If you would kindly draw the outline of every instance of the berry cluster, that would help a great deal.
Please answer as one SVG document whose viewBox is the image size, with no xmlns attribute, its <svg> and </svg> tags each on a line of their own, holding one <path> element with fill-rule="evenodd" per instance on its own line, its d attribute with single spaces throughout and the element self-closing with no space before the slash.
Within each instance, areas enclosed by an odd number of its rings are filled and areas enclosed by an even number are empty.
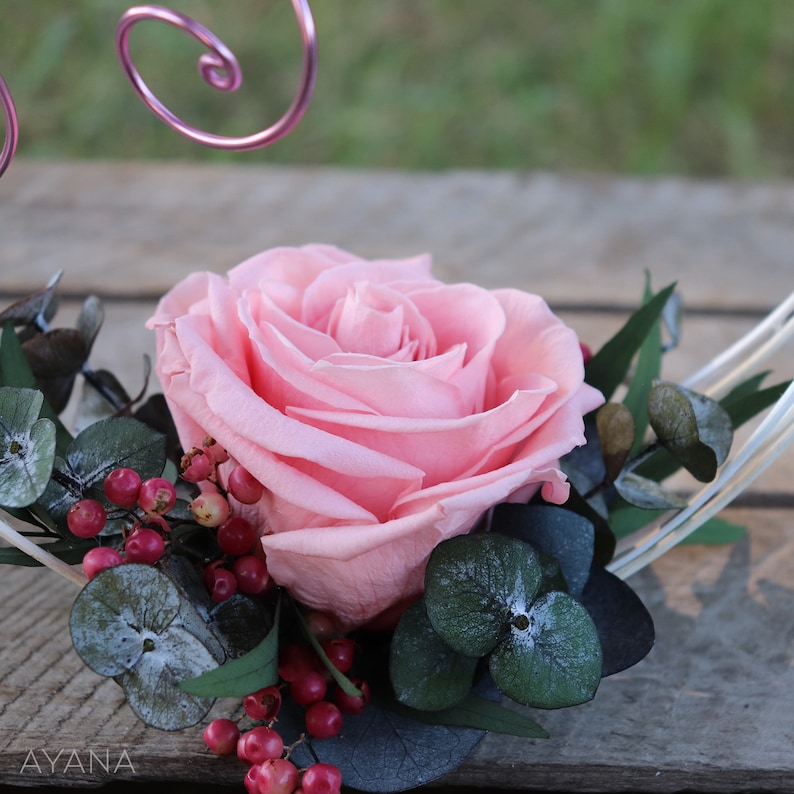
<svg viewBox="0 0 794 794">
<path fill-rule="evenodd" d="M 225 718 L 214 719 L 204 730 L 204 741 L 212 752 L 218 755 L 236 754 L 248 767 L 244 780 L 248 794 L 336 794 L 341 791 L 341 771 L 333 765 L 318 762 L 300 770 L 289 758 L 295 746 L 308 738 L 328 739 L 340 734 L 345 715 L 359 714 L 369 702 L 370 690 L 366 681 L 353 678 L 349 679 L 360 691 L 360 696 L 351 696 L 334 683 L 325 661 L 308 645 L 293 642 L 280 649 L 278 663 L 279 683 L 248 694 L 243 700 L 244 715 L 254 722 L 253 727 L 241 730 L 238 722 Z M 305 732 L 297 744 L 286 748 L 275 726 L 285 695 L 304 708 Z M 322 641 L 320 646 L 327 660 L 341 673 L 346 674 L 353 668 L 358 645 L 349 637 L 331 637 Z"/>
<path fill-rule="evenodd" d="M 165 537 L 170 528 L 164 517 L 175 505 L 177 496 L 175 485 L 166 478 L 158 477 L 142 480 L 138 473 L 128 468 L 118 468 L 109 473 L 104 481 L 104 493 L 109 503 L 117 508 L 120 515 L 128 516 L 130 521 L 123 534 L 123 552 L 110 546 L 98 546 L 91 549 L 84 555 L 82 562 L 83 571 L 89 579 L 105 568 L 127 562 L 154 564 L 163 556 L 166 544 Z M 98 536 L 106 526 L 109 516 L 108 510 L 100 501 L 90 498 L 83 498 L 71 505 L 66 516 L 67 526 L 74 535 L 81 538 L 90 538 Z"/>
</svg>

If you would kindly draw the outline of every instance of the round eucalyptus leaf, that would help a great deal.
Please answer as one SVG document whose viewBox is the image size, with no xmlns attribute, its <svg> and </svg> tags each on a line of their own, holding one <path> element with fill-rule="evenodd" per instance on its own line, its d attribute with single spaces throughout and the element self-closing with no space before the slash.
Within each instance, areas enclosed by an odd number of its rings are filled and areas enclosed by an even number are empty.
<svg viewBox="0 0 794 794">
<path fill-rule="evenodd" d="M 179 688 L 180 681 L 190 678 L 217 667 L 217 662 L 201 641 L 180 625 L 171 625 L 149 642 L 133 667 L 120 675 L 118 680 L 124 690 L 130 707 L 146 724 L 165 730 L 177 730 L 196 724 L 205 716 L 213 704 L 215 699 L 190 695 Z"/>
<path fill-rule="evenodd" d="M 433 627 L 447 645 L 459 653 L 469 656 L 485 656 L 500 642 L 508 631 L 513 613 L 517 610 L 525 610 L 537 593 L 542 581 L 542 569 L 536 553 L 529 545 L 515 538 L 493 533 L 456 536 L 439 544 L 431 554 L 425 573 L 425 599 L 428 617 Z"/>
<path fill-rule="evenodd" d="M 492 529 L 519 539 L 530 545 L 536 550 L 557 560 L 564 579 L 562 586 L 549 586 L 544 583 L 544 589 L 566 589 L 577 598 L 589 577 L 594 551 L 595 527 L 589 519 L 565 507 L 547 504 L 533 504 L 503 503 L 493 508 Z"/>
<path fill-rule="evenodd" d="M 426 711 L 438 711 L 461 701 L 471 691 L 479 658 L 459 654 L 447 645 L 435 631 L 427 616 L 424 599 L 419 599 L 404 612 L 392 636 L 389 666 L 392 685 L 398 701 L 409 707 Z"/>
<path fill-rule="evenodd" d="M 630 471 L 624 471 L 614 484 L 617 493 L 628 503 L 644 509 L 679 509 L 685 507 L 687 503 L 686 499 L 667 489 L 655 480 L 649 479 Z"/>
<path fill-rule="evenodd" d="M 27 507 L 36 501 L 47 488 L 55 457 L 56 437 L 55 425 L 48 419 L 38 418 L 43 402 L 43 395 L 36 390 L 7 387 L 0 389 L 0 504 L 10 508 Z"/>
<path fill-rule="evenodd" d="M 543 595 L 533 603 L 522 620 L 514 619 L 509 635 L 492 653 L 489 659 L 489 668 L 495 684 L 505 695 L 522 704 L 539 708 L 554 709 L 575 705 L 592 699 L 600 682 L 602 667 L 602 653 L 596 626 L 585 608 L 568 594 L 559 591 Z"/>
<path fill-rule="evenodd" d="M 70 629 L 75 650 L 87 666 L 100 675 L 116 676 L 134 667 L 150 644 L 156 642 L 160 633 L 178 618 L 182 604 L 178 589 L 169 577 L 150 565 L 128 563 L 105 569 L 94 576 L 82 589 L 73 603 L 70 615 Z"/>
<path fill-rule="evenodd" d="M 628 407 L 622 403 L 608 402 L 599 409 L 596 414 L 596 424 L 605 466 L 606 474 L 609 480 L 614 480 L 619 475 L 631 452 L 635 439 L 636 428 L 634 418 Z"/>
<path fill-rule="evenodd" d="M 675 384 L 658 382 L 651 390 L 648 400 L 649 421 L 659 440 L 678 461 L 699 481 L 707 482 L 713 479 L 719 466 L 726 458 L 732 442 L 733 432 L 730 416 L 717 402 Z"/>
</svg>

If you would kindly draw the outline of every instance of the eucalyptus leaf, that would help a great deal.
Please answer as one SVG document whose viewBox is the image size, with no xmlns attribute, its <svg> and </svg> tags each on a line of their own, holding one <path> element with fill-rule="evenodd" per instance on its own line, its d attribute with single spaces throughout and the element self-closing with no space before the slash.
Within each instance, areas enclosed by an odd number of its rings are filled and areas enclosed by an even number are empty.
<svg viewBox="0 0 794 794">
<path fill-rule="evenodd" d="M 39 386 L 55 412 L 60 414 L 67 406 L 76 376 L 80 371 L 88 356 L 88 349 L 81 333 L 74 329 L 59 328 L 35 336 L 24 342 L 22 349 Z"/>
<path fill-rule="evenodd" d="M 638 596 L 626 582 L 599 565 L 594 565 L 590 577 L 581 598 L 581 602 L 590 615 L 596 627 L 602 651 L 602 676 L 608 676 L 633 666 L 648 654 L 654 644 L 655 632 L 652 617 Z"/>
<path fill-rule="evenodd" d="M 277 608 L 272 627 L 262 641 L 250 651 L 242 656 L 215 667 L 195 677 L 184 677 L 179 686 L 182 692 L 201 697 L 241 697 L 278 682 L 279 616 L 280 612 Z"/>
<path fill-rule="evenodd" d="M 451 706 L 463 700 L 471 692 L 479 658 L 459 654 L 448 646 L 435 631 L 427 615 L 424 599 L 420 598 L 403 613 L 392 636 L 389 667 L 391 680 L 398 701 L 412 708 L 427 711 L 437 711 Z"/>
<path fill-rule="evenodd" d="M 47 317 L 54 298 L 54 294 L 63 273 L 62 269 L 52 277 L 45 288 L 17 300 L 0 313 L 0 325 L 10 321 L 14 324 L 33 324 L 39 316 Z"/>
<path fill-rule="evenodd" d="M 87 352 L 90 353 L 94 343 L 104 321 L 104 310 L 103 305 L 99 297 L 95 295 L 90 295 L 84 301 L 79 315 L 77 321 L 77 330 L 83 337 Z"/>
<path fill-rule="evenodd" d="M 36 390 L 2 387 L 0 391 L 0 504 L 14 508 L 25 507 L 35 502 L 48 486 L 55 456 L 56 438 L 55 426 L 50 420 L 38 418 L 43 402 L 43 395 Z"/>
<path fill-rule="evenodd" d="M 569 594 L 562 592 L 551 592 L 540 597 L 528 608 L 524 621 L 514 620 L 507 638 L 489 656 L 489 670 L 497 687 L 510 698 L 525 705 L 549 709 L 567 707 L 588 701 L 594 697 L 601 677 L 602 665 L 602 651 L 595 624 L 586 609 Z"/>
<path fill-rule="evenodd" d="M 536 553 L 531 547 L 519 540 L 499 534 L 486 533 L 458 536 L 447 540 L 438 545 L 431 554 L 425 572 L 425 597 L 428 616 L 435 630 L 447 644 L 459 653 L 470 656 L 485 656 L 505 637 L 515 611 L 523 611 L 536 594 L 542 582 L 542 569 Z"/>
<path fill-rule="evenodd" d="M 686 499 L 669 490 L 654 480 L 642 477 L 634 472 L 626 471 L 615 481 L 614 486 L 618 494 L 628 503 L 647 510 L 666 509 L 679 509 L 685 507 L 687 503 Z"/>
<path fill-rule="evenodd" d="M 557 560 L 565 582 L 565 588 L 576 598 L 588 580 L 593 559 L 595 530 L 592 521 L 565 507 L 546 504 L 529 504 L 501 503 L 493 509 L 492 530 L 517 538 L 529 544 L 536 550 Z"/>
<path fill-rule="evenodd" d="M 733 433 L 730 416 L 716 401 L 675 384 L 663 382 L 655 384 L 649 396 L 648 405 L 649 420 L 659 440 L 668 451 L 699 481 L 708 482 L 714 478 L 718 468 L 726 458 L 731 446 Z"/>
<path fill-rule="evenodd" d="M 635 442 L 636 426 L 635 419 L 630 409 L 623 403 L 607 402 L 596 412 L 596 424 L 605 467 L 606 476 L 611 483 L 617 479 L 630 455 Z"/>
<path fill-rule="evenodd" d="M 173 730 L 190 726 L 202 719 L 212 705 L 212 698 L 188 698 L 179 688 L 179 682 L 186 677 L 194 677 L 216 666 L 218 661 L 202 641 L 186 627 L 196 624 L 195 610 L 172 579 L 154 566 L 134 562 L 100 571 L 82 589 L 72 605 L 69 623 L 74 648 L 86 665 L 98 674 L 115 678 L 122 686 L 133 710 L 148 724 L 166 730 Z"/>
</svg>

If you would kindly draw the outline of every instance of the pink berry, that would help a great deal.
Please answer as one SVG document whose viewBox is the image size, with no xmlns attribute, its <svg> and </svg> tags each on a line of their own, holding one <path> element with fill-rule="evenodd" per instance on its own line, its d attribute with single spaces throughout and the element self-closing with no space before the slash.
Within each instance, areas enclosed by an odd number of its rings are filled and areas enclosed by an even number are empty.
<svg viewBox="0 0 794 794">
<path fill-rule="evenodd" d="M 322 648 L 329 660 L 334 666 L 338 670 L 343 673 L 349 672 L 353 665 L 357 646 L 354 641 L 346 637 L 330 639 L 322 643 Z"/>
<path fill-rule="evenodd" d="M 280 758 L 284 750 L 283 740 L 276 730 L 267 726 L 257 726 L 247 731 L 241 735 L 236 746 L 237 754 L 240 759 L 250 764 L 260 764 L 267 760 Z"/>
<path fill-rule="evenodd" d="M 260 794 L 258 779 L 259 765 L 250 765 L 244 778 L 244 786 L 248 794 Z"/>
<path fill-rule="evenodd" d="M 273 720 L 277 716 L 282 704 L 282 697 L 280 689 L 275 686 L 270 686 L 258 690 L 244 697 L 243 702 L 243 707 L 247 715 L 255 720 L 266 721 Z"/>
<path fill-rule="evenodd" d="M 214 569 L 210 577 L 208 586 L 212 599 L 217 603 L 223 602 L 232 596 L 237 591 L 238 587 L 237 580 L 233 572 L 225 568 L 219 567 Z"/>
<path fill-rule="evenodd" d="M 293 794 L 299 780 L 298 768 L 289 760 L 281 758 L 267 760 L 260 764 L 257 774 L 257 781 L 259 789 L 259 794 Z"/>
<path fill-rule="evenodd" d="M 87 538 L 94 537 L 102 531 L 107 521 L 107 514 L 104 506 L 95 499 L 82 499 L 72 505 L 67 512 L 66 518 L 69 529 L 76 537 Z"/>
<path fill-rule="evenodd" d="M 211 751 L 216 755 L 229 755 L 236 751 L 238 740 L 240 736 L 240 731 L 237 723 L 229 719 L 223 718 L 219 718 L 211 721 L 204 730 L 203 739 Z"/>
<path fill-rule="evenodd" d="M 310 672 L 318 670 L 319 660 L 311 648 L 306 645 L 296 643 L 287 645 L 279 651 L 278 672 L 280 678 L 287 682 L 293 682 Z"/>
<path fill-rule="evenodd" d="M 334 702 L 343 714 L 354 715 L 360 714 L 370 701 L 371 697 L 371 691 L 368 683 L 360 679 L 350 679 L 353 684 L 362 692 L 361 696 L 348 695 L 341 687 L 337 687 L 334 693 Z"/>
<path fill-rule="evenodd" d="M 219 444 L 211 436 L 205 436 L 203 443 L 203 451 L 212 459 L 215 464 L 222 464 L 229 460 L 229 455 L 226 449 Z"/>
<path fill-rule="evenodd" d="M 250 551 L 256 539 L 256 530 L 251 522 L 240 516 L 232 516 L 218 528 L 217 537 L 218 544 L 223 552 L 232 556 L 242 556 Z"/>
<path fill-rule="evenodd" d="M 233 564 L 232 569 L 238 581 L 238 587 L 240 591 L 249 595 L 263 595 L 270 590 L 271 582 L 266 563 L 260 558 L 253 555 L 244 555 L 236 559 Z"/>
<path fill-rule="evenodd" d="M 176 491 L 173 483 L 163 477 L 154 477 L 142 482 L 138 497 L 138 505 L 146 514 L 155 515 L 164 515 L 172 509 L 176 501 Z"/>
<path fill-rule="evenodd" d="M 229 517 L 231 512 L 231 508 L 225 496 L 218 492 L 209 492 L 200 494 L 190 503 L 189 507 L 197 523 L 206 527 L 217 527 L 224 523 Z"/>
<path fill-rule="evenodd" d="M 142 480 L 139 474 L 132 469 L 120 467 L 110 472 L 106 477 L 103 485 L 105 495 L 110 502 L 121 507 L 130 508 L 136 504 Z"/>
<path fill-rule="evenodd" d="M 238 465 L 230 471 L 228 478 L 227 488 L 230 494 L 241 503 L 246 504 L 254 504 L 262 497 L 264 490 L 263 485 L 250 474 L 244 467 Z"/>
<path fill-rule="evenodd" d="M 165 545 L 162 535 L 155 530 L 147 527 L 137 527 L 127 538 L 125 542 L 125 553 L 127 561 L 148 564 L 152 565 L 159 560 L 164 551 Z"/>
<path fill-rule="evenodd" d="M 342 775 L 338 767 L 324 763 L 315 763 L 307 768 L 304 772 L 301 780 L 301 784 L 304 794 L 340 794 L 342 782 Z"/>
<path fill-rule="evenodd" d="M 100 570 L 123 563 L 124 561 L 121 555 L 116 549 L 105 546 L 99 546 L 89 550 L 84 556 L 82 562 L 82 568 L 84 573 L 89 580 L 93 578 Z"/>
<path fill-rule="evenodd" d="M 316 739 L 326 739 L 338 735 L 342 728 L 343 718 L 341 711 L 334 703 L 324 700 L 319 700 L 308 705 L 305 714 L 305 722 L 307 731 Z"/>
<path fill-rule="evenodd" d="M 210 456 L 204 453 L 202 449 L 195 447 L 182 457 L 180 464 L 182 478 L 188 482 L 199 483 L 208 479 L 213 472 L 214 464 Z"/>
<path fill-rule="evenodd" d="M 290 693 L 292 697 L 299 705 L 304 706 L 322 700 L 325 696 L 327 692 L 327 683 L 323 674 L 317 671 L 312 670 L 294 681 L 290 685 Z"/>
</svg>

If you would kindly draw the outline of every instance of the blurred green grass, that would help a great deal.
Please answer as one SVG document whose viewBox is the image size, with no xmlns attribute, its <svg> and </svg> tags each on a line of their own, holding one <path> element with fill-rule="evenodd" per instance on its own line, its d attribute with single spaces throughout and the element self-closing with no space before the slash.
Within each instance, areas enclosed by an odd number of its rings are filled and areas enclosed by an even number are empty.
<svg viewBox="0 0 794 794">
<path fill-rule="evenodd" d="M 112 0 L 5 0 L 0 13 L 0 67 L 15 97 L 21 125 L 19 153 L 27 157 L 213 159 L 416 169 L 479 168 L 540 169 L 772 179 L 794 177 L 794 2 L 790 0 L 313 0 L 319 47 L 319 75 L 311 106 L 297 128 L 284 140 L 252 154 L 225 154 L 193 144 L 165 127 L 137 100 L 117 64 L 113 42 L 115 24 L 129 3 Z M 219 134 L 249 134 L 271 124 L 290 104 L 300 70 L 299 39 L 290 3 L 285 0 L 176 0 L 166 5 L 189 14 L 217 33 L 238 56 L 245 79 L 237 94 L 214 93 L 197 76 L 196 60 L 203 50 L 195 40 L 163 24 L 145 23 L 135 29 L 130 40 L 139 69 L 157 94 L 190 123 Z"/>
</svg>

